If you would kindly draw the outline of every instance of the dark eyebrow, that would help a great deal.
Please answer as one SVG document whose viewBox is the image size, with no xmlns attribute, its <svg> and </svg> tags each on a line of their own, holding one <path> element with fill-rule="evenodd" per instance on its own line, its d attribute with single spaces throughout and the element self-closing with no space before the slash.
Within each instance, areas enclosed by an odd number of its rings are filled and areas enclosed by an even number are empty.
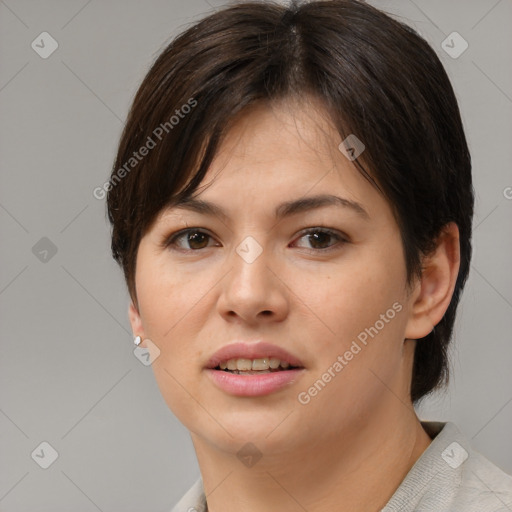
<svg viewBox="0 0 512 512">
<path fill-rule="evenodd" d="M 325 195 L 307 196 L 296 200 L 283 203 L 276 208 L 275 215 L 276 219 L 280 219 L 301 212 L 328 206 L 340 206 L 351 209 L 364 219 L 369 220 L 370 216 L 360 203 L 333 195 L 323 194 Z"/>
<path fill-rule="evenodd" d="M 276 219 L 280 219 L 291 216 L 298 213 L 333 205 L 351 209 L 365 220 L 369 220 L 370 216 L 360 203 L 333 195 L 323 194 L 322 195 L 308 196 L 280 204 L 276 209 L 274 214 Z M 185 198 L 176 203 L 170 204 L 170 208 L 186 209 L 194 212 L 206 215 L 214 215 L 227 220 L 228 216 L 222 207 L 208 201 L 194 198 Z"/>
</svg>

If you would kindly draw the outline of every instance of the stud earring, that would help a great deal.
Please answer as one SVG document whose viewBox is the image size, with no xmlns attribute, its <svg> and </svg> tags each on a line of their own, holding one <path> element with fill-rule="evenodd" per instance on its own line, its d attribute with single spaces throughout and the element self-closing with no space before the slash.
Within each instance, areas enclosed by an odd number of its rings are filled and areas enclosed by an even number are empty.
<svg viewBox="0 0 512 512">
<path fill-rule="evenodd" d="M 138 346 L 141 342 L 141 338 L 140 336 L 136 336 L 134 339 L 134 344 Z"/>
</svg>

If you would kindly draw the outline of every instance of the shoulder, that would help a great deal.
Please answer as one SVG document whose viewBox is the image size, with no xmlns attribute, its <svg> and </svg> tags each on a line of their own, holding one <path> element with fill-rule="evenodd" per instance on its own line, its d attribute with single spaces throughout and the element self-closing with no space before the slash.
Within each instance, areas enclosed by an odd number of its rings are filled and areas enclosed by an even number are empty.
<svg viewBox="0 0 512 512">
<path fill-rule="evenodd" d="M 477 451 L 470 447 L 466 461 L 461 466 L 460 483 L 455 496 L 455 500 L 458 506 L 461 510 L 487 510 L 495 512 L 512 510 L 512 477 L 507 474 Z"/>
<path fill-rule="evenodd" d="M 422 422 L 423 426 L 434 440 L 411 469 L 382 512 L 410 512 L 414 511 L 429 512 L 506 512 L 512 510 L 512 478 L 473 448 L 471 444 L 453 423 Z"/>
<path fill-rule="evenodd" d="M 204 492 L 203 483 L 200 477 L 172 509 L 171 512 L 205 512 L 206 508 L 206 500 Z"/>
</svg>

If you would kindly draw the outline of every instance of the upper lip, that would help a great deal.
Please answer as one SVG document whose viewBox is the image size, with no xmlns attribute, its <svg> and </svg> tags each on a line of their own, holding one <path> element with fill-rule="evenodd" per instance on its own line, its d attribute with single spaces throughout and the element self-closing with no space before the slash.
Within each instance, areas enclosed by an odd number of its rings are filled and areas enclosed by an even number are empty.
<svg viewBox="0 0 512 512">
<path fill-rule="evenodd" d="M 206 364 L 206 368 L 216 368 L 221 362 L 225 362 L 231 359 L 237 359 L 241 358 L 248 359 L 259 359 L 267 357 L 274 358 L 288 362 L 291 366 L 298 367 L 303 367 L 302 362 L 296 357 L 283 348 L 267 342 L 260 341 L 255 343 L 243 342 L 238 342 L 232 343 L 223 347 L 216 352 L 214 354 Z"/>
</svg>

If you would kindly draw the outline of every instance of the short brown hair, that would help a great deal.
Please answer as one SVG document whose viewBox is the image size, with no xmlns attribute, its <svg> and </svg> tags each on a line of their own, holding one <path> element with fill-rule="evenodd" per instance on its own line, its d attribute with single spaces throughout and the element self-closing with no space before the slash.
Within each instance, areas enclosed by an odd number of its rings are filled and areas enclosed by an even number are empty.
<svg viewBox="0 0 512 512">
<path fill-rule="evenodd" d="M 120 142 L 109 185 L 107 201 L 109 219 L 112 224 L 112 255 L 122 267 L 130 294 L 136 305 L 135 270 L 139 241 L 163 209 L 191 196 L 203 179 L 234 116 L 255 101 L 272 102 L 309 95 L 322 100 L 343 141 L 351 132 L 365 143 L 365 152 L 354 162 L 360 172 L 382 193 L 392 208 L 401 232 L 409 282 L 422 271 L 422 257 L 433 249 L 443 226 L 454 220 L 460 231 L 460 268 L 451 302 L 444 316 L 432 333 L 417 341 L 410 398 L 415 402 L 448 380 L 447 348 L 452 335 L 457 306 L 469 271 L 474 196 L 471 173 L 471 161 L 456 97 L 444 68 L 433 49 L 413 29 L 360 0 L 328 0 L 283 5 L 267 1 L 237 3 L 209 15 L 175 38 L 156 59 L 136 94 Z"/>
</svg>

